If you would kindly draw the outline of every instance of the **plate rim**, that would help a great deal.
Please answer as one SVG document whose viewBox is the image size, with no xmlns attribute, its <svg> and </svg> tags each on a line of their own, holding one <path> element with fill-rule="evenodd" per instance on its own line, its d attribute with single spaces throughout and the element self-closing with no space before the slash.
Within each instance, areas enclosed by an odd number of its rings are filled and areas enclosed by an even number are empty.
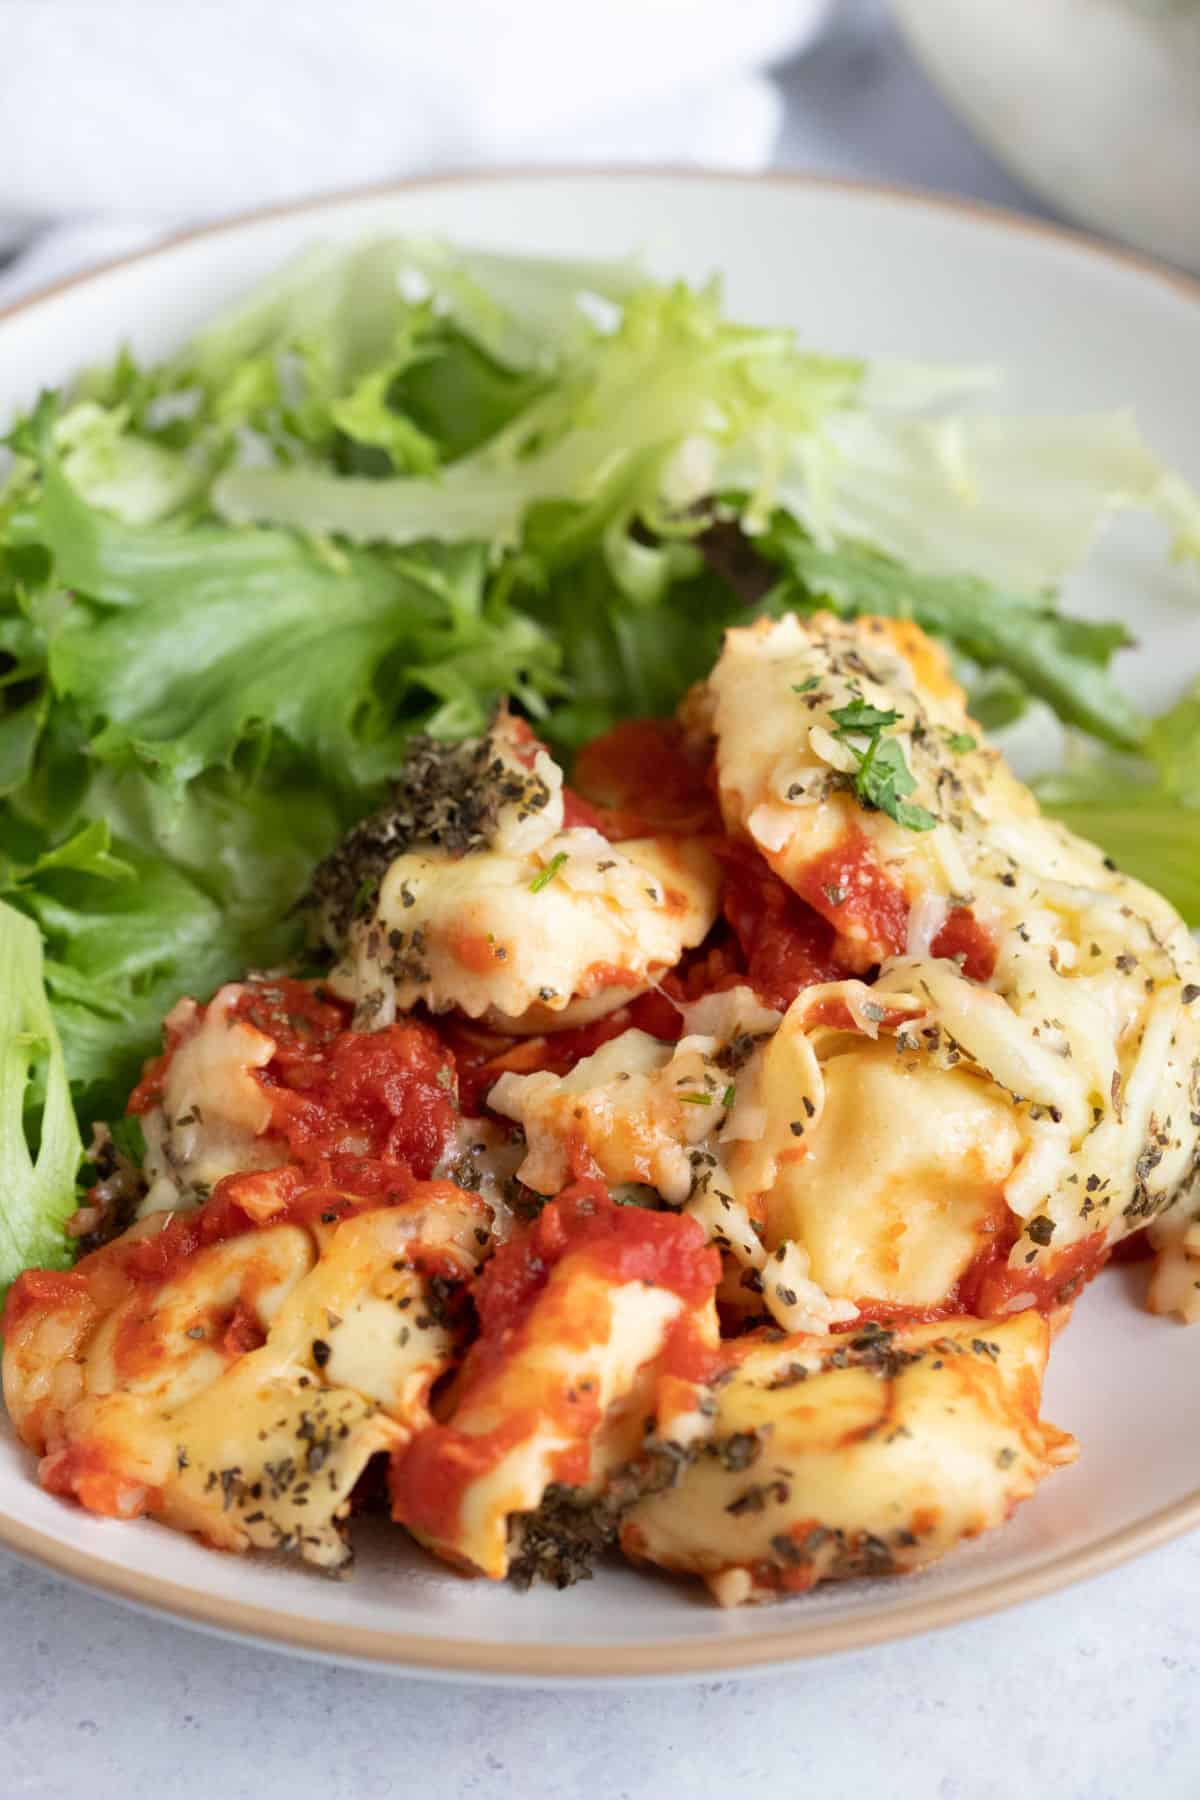
<svg viewBox="0 0 1200 1800">
<path fill-rule="evenodd" d="M 296 1654 L 404 1673 L 490 1680 L 518 1679 L 558 1685 L 753 1673 L 866 1649 L 938 1631 L 1026 1603 L 1106 1573 L 1200 1526 L 1199 1490 L 1082 1548 L 1068 1551 L 1018 1575 L 999 1575 L 961 1593 L 920 1600 L 885 1612 L 785 1626 L 750 1638 L 675 1638 L 648 1644 L 518 1644 L 408 1632 L 308 1618 L 274 1607 L 208 1594 L 205 1590 L 104 1560 L 0 1512 L 0 1545 L 23 1559 L 106 1597 L 199 1629 L 262 1643 Z"/>
<path fill-rule="evenodd" d="M 885 1612 L 797 1622 L 747 1638 L 669 1639 L 651 1644 L 515 1644 L 399 1631 L 314 1619 L 260 1604 L 210 1595 L 205 1590 L 94 1556 L 0 1510 L 0 1546 L 29 1562 L 110 1598 L 197 1628 L 254 1640 L 297 1654 L 433 1676 L 581 1683 L 745 1673 L 870 1648 L 984 1617 L 1090 1579 L 1200 1527 L 1200 1488 L 1082 1548 L 1066 1551 L 1024 1572 L 997 1576 L 957 1594 L 918 1599 Z M 1087 232 L 1019 214 L 1004 207 L 908 185 L 796 170 L 736 171 L 670 164 L 618 165 L 520 164 L 448 171 L 330 190 L 213 219 L 48 283 L 0 308 L 0 327 L 71 290 L 199 240 L 306 213 L 320 215 L 355 203 L 438 188 L 518 181 L 690 181 L 781 187 L 880 199 L 1057 244 L 1150 281 L 1200 308 L 1200 279 Z"/>
<path fill-rule="evenodd" d="M 361 202 L 433 189 L 518 181 L 643 181 L 651 179 L 750 186 L 777 186 L 871 197 L 1007 229 L 1019 235 L 1062 244 L 1104 263 L 1130 270 L 1200 305 L 1200 277 L 1080 227 L 1019 213 L 1007 206 L 911 184 L 799 169 L 733 170 L 688 163 L 571 164 L 514 163 L 465 168 L 312 192 L 296 198 L 229 213 L 172 232 L 136 250 L 126 252 L 64 275 L 0 306 L 0 325 L 74 288 L 96 281 L 119 269 L 156 258 L 192 242 L 307 213 L 323 213 Z"/>
</svg>

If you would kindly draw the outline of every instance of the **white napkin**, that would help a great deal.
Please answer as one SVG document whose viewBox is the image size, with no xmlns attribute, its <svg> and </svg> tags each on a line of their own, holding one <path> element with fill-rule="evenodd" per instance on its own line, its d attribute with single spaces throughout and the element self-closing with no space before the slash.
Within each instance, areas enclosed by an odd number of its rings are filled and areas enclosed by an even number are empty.
<svg viewBox="0 0 1200 1800">
<path fill-rule="evenodd" d="M 0 0 L 0 247 L 29 246 L 0 280 L 0 304 L 81 267 L 145 244 L 182 223 L 314 192 L 432 170 L 510 163 L 683 162 L 747 169 L 766 165 L 778 132 L 782 103 L 764 69 L 811 39 L 833 0 L 483 0 L 290 0 L 62 0 Z"/>
</svg>

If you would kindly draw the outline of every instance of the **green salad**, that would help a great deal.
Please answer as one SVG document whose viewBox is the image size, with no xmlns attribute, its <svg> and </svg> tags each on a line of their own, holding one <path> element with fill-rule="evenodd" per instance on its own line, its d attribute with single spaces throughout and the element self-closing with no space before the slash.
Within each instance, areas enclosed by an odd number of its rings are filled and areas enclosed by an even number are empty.
<svg viewBox="0 0 1200 1800">
<path fill-rule="evenodd" d="M 1200 840 L 1180 811 L 1200 808 L 1200 689 L 1155 721 L 1139 715 L 1111 669 L 1125 629 L 1060 612 L 1056 590 L 1112 512 L 1137 507 L 1162 520 L 1165 552 L 1200 562 L 1200 502 L 1142 441 L 1128 414 L 1006 417 L 983 409 L 984 370 L 853 360 L 801 349 L 790 332 L 730 322 L 718 288 L 656 283 L 634 265 L 508 257 L 394 238 L 312 251 L 223 315 L 166 362 L 144 366 L 128 353 L 40 400 L 11 430 L 0 517 L 0 1288 L 31 1261 L 66 1260 L 63 1231 L 92 1122 L 117 1117 L 175 999 L 304 955 L 306 890 L 314 865 L 385 792 L 414 730 L 450 737 L 481 732 L 499 695 L 509 695 L 563 755 L 623 716 L 667 713 L 713 661 L 724 629 L 755 614 L 830 609 L 911 617 L 949 646 L 981 722 L 993 730 L 1046 706 L 1073 735 L 1068 770 L 1039 784 L 1043 803 L 1200 921 Z"/>
</svg>

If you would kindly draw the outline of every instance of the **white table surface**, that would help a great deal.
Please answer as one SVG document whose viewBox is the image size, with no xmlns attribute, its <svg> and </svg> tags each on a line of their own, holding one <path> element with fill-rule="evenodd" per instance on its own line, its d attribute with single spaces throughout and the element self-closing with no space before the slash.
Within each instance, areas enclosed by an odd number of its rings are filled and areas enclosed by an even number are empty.
<svg viewBox="0 0 1200 1800">
<path fill-rule="evenodd" d="M 548 1693 L 425 1683 L 311 1664 L 200 1635 L 123 1609 L 0 1555 L 0 1796 L 168 1800 L 370 1800 L 411 1790 L 431 1800 L 597 1800 L 727 1800 L 731 1794 L 817 1795 L 826 1800 L 875 1793 L 893 1800 L 1003 1800 L 1052 1793 L 1066 1800 L 1196 1800 L 1200 1784 L 1200 1540 L 1196 1535 L 1078 1589 L 947 1633 L 782 1675 L 669 1687 Z M 779 164 L 914 183 L 1039 212 L 1038 204 L 967 137 L 878 19 L 877 0 L 861 0 L 829 41 L 781 75 L 789 101 Z"/>
</svg>

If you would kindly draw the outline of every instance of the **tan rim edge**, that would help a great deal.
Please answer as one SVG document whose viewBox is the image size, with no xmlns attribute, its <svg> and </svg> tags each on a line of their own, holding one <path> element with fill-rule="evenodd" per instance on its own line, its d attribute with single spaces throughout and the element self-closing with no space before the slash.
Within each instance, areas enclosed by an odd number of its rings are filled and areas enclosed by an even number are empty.
<svg viewBox="0 0 1200 1800">
<path fill-rule="evenodd" d="M 1023 1574 L 997 1577 L 964 1593 L 916 1601 L 888 1615 L 804 1624 L 802 1601 L 792 1615 L 798 1622 L 749 1640 L 671 1640 L 649 1646 L 532 1646 L 482 1643 L 303 1620 L 280 1610 L 207 1596 L 200 1590 L 108 1564 L 0 1513 L 0 1545 L 56 1574 L 114 1598 L 201 1628 L 257 1639 L 281 1649 L 409 1671 L 452 1676 L 580 1682 L 744 1672 L 864 1649 L 993 1614 L 1104 1573 L 1200 1526 L 1200 1488 L 1192 1494 L 1084 1548 L 1062 1554 Z M 640 180 L 655 178 L 772 185 L 864 195 L 965 218 L 1065 247 L 1132 271 L 1200 305 L 1200 281 L 1082 232 L 1014 214 L 1002 208 L 901 185 L 783 171 L 755 175 L 693 167 L 639 166 L 575 169 L 568 166 L 516 166 L 383 182 L 257 209 L 173 234 L 144 249 L 63 278 L 0 309 L 0 324 L 77 286 L 102 279 L 112 271 L 169 253 L 180 245 L 278 218 L 327 212 L 360 201 L 440 187 L 517 180 Z"/>
<path fill-rule="evenodd" d="M 971 219 L 1027 237 L 1058 244 L 1137 273 L 1200 304 L 1200 280 L 1131 249 L 1111 243 L 1087 231 L 1021 215 L 1000 206 L 899 183 L 787 170 L 752 173 L 687 165 L 523 165 L 517 164 L 389 180 L 319 193 L 222 217 L 171 233 L 140 250 L 96 264 L 48 284 L 0 308 L 0 323 L 71 289 L 197 240 L 304 213 L 321 214 L 358 202 L 441 188 L 513 181 L 595 180 L 599 181 L 661 179 L 794 188 L 875 197 L 925 210 Z"/>
<path fill-rule="evenodd" d="M 1200 1525 L 1200 1491 L 1086 1547 L 1057 1557 L 1020 1576 L 1001 1576 L 961 1594 L 916 1601 L 890 1614 L 803 1624 L 803 1601 L 793 1603 L 797 1623 L 741 1642 L 715 1636 L 707 1641 L 669 1640 L 651 1646 L 492 1644 L 306 1620 L 272 1608 L 209 1596 L 201 1590 L 104 1562 L 0 1514 L 0 1544 L 23 1558 L 100 1593 L 195 1626 L 255 1639 L 282 1649 L 395 1669 L 452 1676 L 581 1682 L 745 1672 L 864 1649 L 948 1627 L 1019 1605 L 1102 1574 Z"/>
</svg>

